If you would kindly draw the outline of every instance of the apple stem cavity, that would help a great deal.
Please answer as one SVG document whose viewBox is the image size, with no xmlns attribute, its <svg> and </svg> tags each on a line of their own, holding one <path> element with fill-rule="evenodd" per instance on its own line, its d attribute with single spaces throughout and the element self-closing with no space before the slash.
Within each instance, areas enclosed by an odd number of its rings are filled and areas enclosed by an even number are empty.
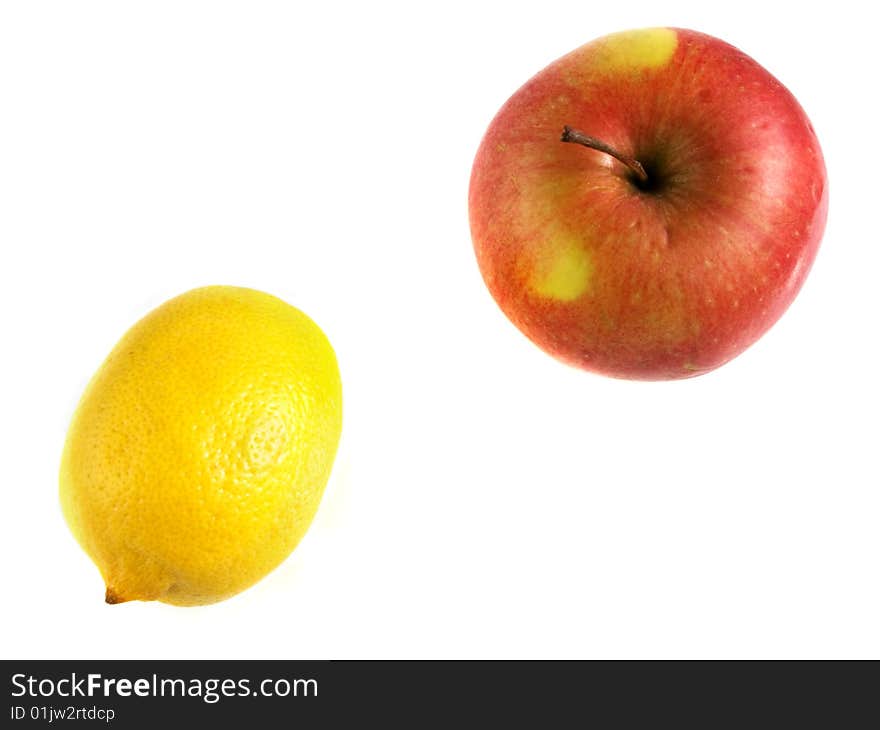
<svg viewBox="0 0 880 730">
<path fill-rule="evenodd" d="M 586 147 L 608 154 L 626 165 L 635 175 L 640 187 L 644 187 L 648 182 L 647 172 L 639 161 L 616 150 L 604 142 L 567 125 L 563 129 L 560 141 L 580 144 Z"/>
</svg>

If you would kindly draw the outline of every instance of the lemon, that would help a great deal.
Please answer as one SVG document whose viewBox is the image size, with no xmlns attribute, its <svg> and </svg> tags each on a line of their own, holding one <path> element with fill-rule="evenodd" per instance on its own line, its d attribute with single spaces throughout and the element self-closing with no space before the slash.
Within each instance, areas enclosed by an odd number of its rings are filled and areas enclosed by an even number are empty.
<svg viewBox="0 0 880 730">
<path fill-rule="evenodd" d="M 253 585 L 282 562 L 302 538 L 314 516 L 331 471 L 341 431 L 341 384 L 334 350 L 318 326 L 299 310 L 268 294 L 245 288 L 214 286 L 189 291 L 153 310 L 124 335 L 90 382 L 76 410 L 65 443 L 60 474 L 60 498 L 65 518 L 79 543 L 97 565 L 105 581 L 107 603 L 150 599 L 178 605 L 199 605 L 223 600 Z"/>
</svg>

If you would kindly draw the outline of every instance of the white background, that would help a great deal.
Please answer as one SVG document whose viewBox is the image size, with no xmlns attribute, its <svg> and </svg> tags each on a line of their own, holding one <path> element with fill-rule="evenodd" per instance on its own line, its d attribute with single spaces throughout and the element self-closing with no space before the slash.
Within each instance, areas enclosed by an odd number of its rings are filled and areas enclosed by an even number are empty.
<svg viewBox="0 0 880 730">
<path fill-rule="evenodd" d="M 833 11 L 770 4 L 673 2 L 468 3 L 458 7 L 414 3 L 28 2 L 0 5 L 0 245 L 2 249 L 2 510 L 2 656 L 7 658 L 880 657 L 878 411 L 877 54 L 869 4 L 835 2 Z M 831 215 L 816 265 L 798 299 L 776 327 L 748 352 L 718 371 L 690 381 L 648 384 L 616 381 L 570 369 L 538 351 L 503 317 L 480 280 L 469 238 L 466 197 L 470 166 L 484 129 L 497 109 L 528 77 L 562 54 L 606 32 L 649 25 L 684 25 L 722 37 L 756 58 L 791 89 L 810 115 L 825 150 L 831 186 Z M 255 587 L 222 604 L 185 610 L 152 602 L 105 606 L 100 575 L 67 531 L 56 499 L 58 461 L 68 422 L 85 383 L 123 332 L 153 307 L 194 286 L 223 283 L 263 288 L 311 314 L 331 338 L 340 359 L 346 396 L 344 441 L 322 507 L 307 537 L 287 562 Z"/>
</svg>

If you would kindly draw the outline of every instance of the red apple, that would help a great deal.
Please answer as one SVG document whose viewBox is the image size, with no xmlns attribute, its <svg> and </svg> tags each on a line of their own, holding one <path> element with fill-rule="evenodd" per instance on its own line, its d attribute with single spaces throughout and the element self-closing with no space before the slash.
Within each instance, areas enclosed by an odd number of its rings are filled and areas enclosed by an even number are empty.
<svg viewBox="0 0 880 730">
<path fill-rule="evenodd" d="M 474 161 L 469 194 L 470 225 L 478 262 L 489 291 L 512 322 L 545 351 L 570 364 L 615 377 L 651 380 L 683 378 L 711 371 L 742 352 L 772 326 L 796 296 L 814 260 L 827 217 L 827 181 L 820 146 L 808 118 L 792 94 L 758 63 L 724 41 L 686 29 L 654 28 L 612 34 L 578 48 L 538 73 L 508 100 L 490 124 Z"/>
</svg>

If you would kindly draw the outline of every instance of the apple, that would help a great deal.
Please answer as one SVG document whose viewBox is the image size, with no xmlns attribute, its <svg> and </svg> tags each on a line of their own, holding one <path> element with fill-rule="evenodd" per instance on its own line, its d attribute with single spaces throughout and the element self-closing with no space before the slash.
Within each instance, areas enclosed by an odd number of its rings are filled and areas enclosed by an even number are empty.
<svg viewBox="0 0 880 730">
<path fill-rule="evenodd" d="M 792 94 L 762 66 L 734 47 L 714 37 L 686 29 L 654 28 L 621 32 L 594 40 L 557 60 L 526 83 L 500 109 L 485 134 L 474 161 L 469 190 L 469 217 L 476 257 L 487 287 L 507 317 L 540 348 L 566 363 L 613 377 L 648 380 L 686 378 L 711 371 L 743 352 L 775 323 L 798 293 L 816 255 L 827 216 L 828 189 L 822 153 L 810 121 Z"/>
</svg>

